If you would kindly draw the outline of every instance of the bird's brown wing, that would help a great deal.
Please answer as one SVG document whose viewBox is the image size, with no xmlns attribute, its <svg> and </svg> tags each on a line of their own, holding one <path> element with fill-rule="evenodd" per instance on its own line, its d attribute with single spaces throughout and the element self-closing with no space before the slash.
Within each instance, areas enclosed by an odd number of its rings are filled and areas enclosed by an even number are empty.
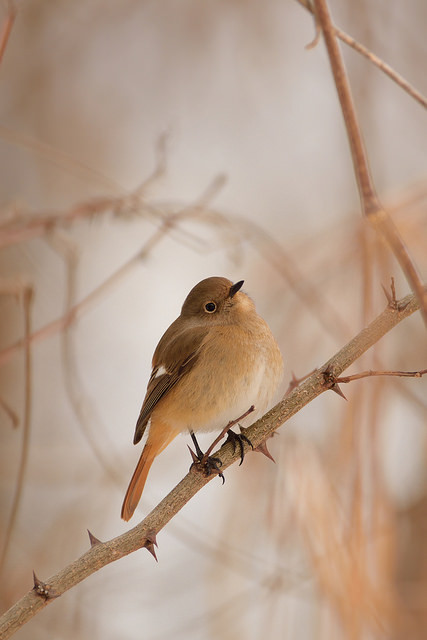
<svg viewBox="0 0 427 640">
<path fill-rule="evenodd" d="M 147 390 L 137 423 L 133 442 L 136 444 L 141 440 L 152 412 L 157 404 L 192 368 L 197 360 L 203 341 L 208 332 L 208 328 L 192 328 L 182 332 L 176 333 L 175 337 L 168 335 L 169 329 L 159 343 L 153 358 L 153 370 L 148 384 Z M 170 330 L 175 326 L 171 325 Z"/>
</svg>

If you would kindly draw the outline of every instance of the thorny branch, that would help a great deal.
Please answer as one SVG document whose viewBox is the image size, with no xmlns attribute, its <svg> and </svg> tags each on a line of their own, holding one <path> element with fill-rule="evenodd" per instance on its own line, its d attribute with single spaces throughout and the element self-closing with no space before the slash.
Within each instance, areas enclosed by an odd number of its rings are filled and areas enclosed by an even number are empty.
<svg viewBox="0 0 427 640">
<path fill-rule="evenodd" d="M 131 530 L 107 542 L 100 542 L 92 535 L 90 549 L 78 559 L 44 582 L 37 578 L 32 589 L 0 618 L 0 640 L 8 638 L 55 598 L 61 595 L 93 573 L 108 564 L 144 547 L 153 553 L 156 536 L 190 499 L 212 479 L 194 470 L 190 470 L 180 483 L 158 504 L 144 520 Z M 409 295 L 396 305 L 390 306 L 327 362 L 323 367 L 319 368 L 264 416 L 245 431 L 255 449 L 264 442 L 275 430 L 323 392 L 329 388 L 325 381 L 325 371 L 337 377 L 382 337 L 401 321 L 419 309 L 419 303 L 415 295 Z M 223 471 L 240 458 L 240 452 L 229 444 L 224 446 L 214 455 L 222 461 L 221 467 Z"/>
</svg>

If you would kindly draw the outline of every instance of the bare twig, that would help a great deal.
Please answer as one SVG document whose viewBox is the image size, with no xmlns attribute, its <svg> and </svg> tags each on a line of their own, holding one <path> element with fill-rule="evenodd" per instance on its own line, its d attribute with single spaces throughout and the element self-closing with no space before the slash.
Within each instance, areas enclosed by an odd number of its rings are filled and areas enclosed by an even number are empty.
<svg viewBox="0 0 427 640">
<path fill-rule="evenodd" d="M 0 618 L 0 640 L 5 640 L 32 618 L 35 614 L 52 601 L 48 593 L 59 596 L 104 566 L 150 544 L 158 533 L 202 487 L 213 479 L 191 470 L 183 479 L 151 512 L 142 522 L 129 531 L 107 542 L 95 544 L 82 556 L 44 583 L 50 587 L 46 595 L 40 595 L 33 588 Z M 419 303 L 414 295 L 409 295 L 400 302 L 398 309 L 388 308 L 326 363 L 265 415 L 245 431 L 255 449 L 281 425 L 306 405 L 326 390 L 323 372 L 327 370 L 338 376 L 383 336 L 401 321 L 419 309 Z M 224 470 L 240 458 L 240 451 L 233 452 L 233 445 L 229 444 L 222 447 L 215 455 L 222 462 L 221 466 Z"/>
<path fill-rule="evenodd" d="M 3 225 L 1 230 L 0 239 L 0 248 L 14 244 L 25 242 L 44 235 L 56 227 L 63 227 L 79 220 L 104 214 L 109 211 L 113 211 L 117 213 L 123 210 L 128 210 L 130 203 L 134 209 L 137 205 L 140 210 L 143 207 L 142 200 L 133 193 L 124 196 L 104 197 L 94 198 L 78 204 L 65 212 L 40 214 L 36 216 L 33 215 L 29 216 L 22 215 L 10 221 L 7 226 Z M 138 205 L 135 203 L 138 199 Z"/>
<path fill-rule="evenodd" d="M 84 386 L 81 381 L 74 345 L 74 334 L 72 325 L 67 325 L 61 333 L 61 347 L 65 386 L 70 402 L 84 436 L 94 456 L 98 461 L 105 472 L 114 483 L 119 484 L 120 476 L 118 470 L 117 459 L 109 459 L 104 451 L 112 452 L 114 448 L 108 441 L 108 434 L 103 429 L 103 437 L 99 438 L 99 431 L 96 418 L 94 418 L 90 400 L 85 392 Z M 61 235 L 57 231 L 49 236 L 49 243 L 61 256 L 65 260 L 66 270 L 65 303 L 64 315 L 68 315 L 75 304 L 77 287 L 76 279 L 77 259 L 78 255 L 75 247 L 68 238 Z"/>
<path fill-rule="evenodd" d="M 31 344 L 29 340 L 31 333 L 31 306 L 33 291 L 31 287 L 27 285 L 22 292 L 22 297 L 24 316 L 24 331 L 25 349 L 24 353 L 25 381 L 25 388 L 24 411 L 21 454 L 18 466 L 18 471 L 14 496 L 13 498 L 11 511 L 6 530 L 5 540 L 0 559 L 0 573 L 2 572 L 12 536 L 23 491 L 24 481 L 28 458 L 29 448 L 31 405 Z"/>
<path fill-rule="evenodd" d="M 423 95 L 404 78 L 389 65 L 365 47 L 343 31 L 335 27 L 336 36 L 356 51 L 365 57 L 389 77 L 401 88 L 417 101 L 425 108 L 427 108 L 427 98 Z"/>
<path fill-rule="evenodd" d="M 331 18 L 326 0 L 314 0 L 317 18 L 322 29 L 334 79 L 340 102 L 350 146 L 355 174 L 358 185 L 362 209 L 367 219 L 380 236 L 385 240 L 396 257 L 412 289 L 419 299 L 424 320 L 427 325 L 427 291 L 419 275 L 416 267 L 392 219 L 379 201 L 371 175 L 367 156 L 353 101 L 350 87 L 341 52 L 337 40 L 336 32 Z"/>
<path fill-rule="evenodd" d="M 10 0 L 6 3 L 7 7 L 7 12 L 2 25 L 0 36 L 0 64 L 1 64 L 9 39 L 12 30 L 16 15 L 16 10 L 12 1 Z"/>
<path fill-rule="evenodd" d="M 140 197 L 146 194 L 149 188 L 167 173 L 167 144 L 169 139 L 170 133 L 169 131 L 165 131 L 159 136 L 156 147 L 157 159 L 152 174 L 145 179 L 141 185 L 136 191 L 136 195 Z"/>
<path fill-rule="evenodd" d="M 368 377 L 379 376 L 402 377 L 407 377 L 420 378 L 427 373 L 427 369 L 412 372 L 400 371 L 375 371 L 371 370 L 348 376 L 336 378 L 336 383 L 348 383 L 352 381 Z"/>
<path fill-rule="evenodd" d="M 343 42 L 362 55 L 384 73 L 413 98 L 417 101 L 425 108 L 427 108 L 427 98 L 423 95 L 395 70 L 389 65 L 363 45 L 334 25 L 335 35 Z M 314 40 L 305 48 L 310 49 L 317 45 L 320 33 L 320 28 L 317 20 L 315 20 L 315 27 L 316 31 Z M 298 0 L 298 2 L 314 15 L 314 10 L 313 3 L 306 0 Z"/>
<path fill-rule="evenodd" d="M 0 397 L 0 407 L 9 418 L 14 428 L 16 428 L 19 424 L 19 419 L 15 411 L 8 405 L 4 399 Z"/>
</svg>

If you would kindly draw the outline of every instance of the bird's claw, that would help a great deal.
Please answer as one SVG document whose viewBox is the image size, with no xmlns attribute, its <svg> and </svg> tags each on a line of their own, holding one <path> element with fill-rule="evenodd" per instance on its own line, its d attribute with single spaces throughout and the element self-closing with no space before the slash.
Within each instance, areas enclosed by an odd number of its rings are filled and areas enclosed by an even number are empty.
<svg viewBox="0 0 427 640">
<path fill-rule="evenodd" d="M 225 444 L 231 441 L 233 448 L 233 455 L 236 449 L 236 444 L 238 443 L 240 451 L 240 460 L 239 467 L 243 462 L 245 453 L 244 452 L 244 448 L 243 443 L 246 442 L 253 450 L 253 445 L 247 436 L 243 433 L 238 434 L 233 431 L 230 428 L 227 433 L 227 438 Z"/>
<path fill-rule="evenodd" d="M 218 475 L 222 480 L 223 485 L 226 479 L 220 469 L 220 466 L 222 466 L 222 462 L 219 458 L 212 456 L 208 456 L 202 452 L 194 453 L 192 449 L 188 447 L 192 457 L 193 462 L 190 467 L 190 469 L 194 468 L 200 471 L 207 477 L 214 473 Z"/>
</svg>

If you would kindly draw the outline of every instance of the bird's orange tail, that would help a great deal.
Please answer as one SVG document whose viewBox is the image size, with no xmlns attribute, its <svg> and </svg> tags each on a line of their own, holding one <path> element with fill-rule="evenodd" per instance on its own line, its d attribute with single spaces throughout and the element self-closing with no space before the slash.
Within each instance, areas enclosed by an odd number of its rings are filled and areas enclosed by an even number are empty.
<svg viewBox="0 0 427 640">
<path fill-rule="evenodd" d="M 167 445 L 174 439 L 177 434 L 164 426 L 157 423 L 151 425 L 149 435 L 138 462 L 130 482 L 122 505 L 121 516 L 125 521 L 129 521 L 133 514 L 140 500 L 150 468 L 156 456 L 160 454 Z"/>
</svg>

